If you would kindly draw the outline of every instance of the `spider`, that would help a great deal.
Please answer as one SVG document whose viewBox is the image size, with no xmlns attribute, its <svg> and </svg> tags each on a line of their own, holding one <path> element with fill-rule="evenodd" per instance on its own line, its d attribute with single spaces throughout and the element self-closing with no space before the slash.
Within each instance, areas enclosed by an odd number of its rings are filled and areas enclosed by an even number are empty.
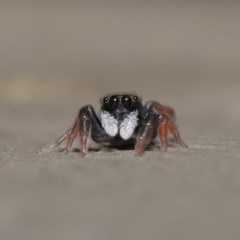
<svg viewBox="0 0 240 240">
<path fill-rule="evenodd" d="M 67 152 L 71 151 L 74 140 L 78 135 L 80 142 L 80 152 L 86 155 L 88 151 L 88 141 L 90 137 L 94 141 L 105 146 L 117 147 L 126 146 L 130 146 L 135 149 L 135 155 L 142 155 L 146 147 L 152 143 L 154 139 L 158 137 L 160 141 L 160 151 L 167 151 L 167 141 L 168 131 L 171 133 L 178 144 L 183 147 L 188 147 L 182 140 L 175 124 L 175 115 L 174 110 L 155 101 L 149 101 L 145 104 L 142 104 L 142 100 L 136 95 L 132 94 L 116 94 L 104 96 L 101 101 L 100 119 L 97 115 L 91 105 L 87 105 L 81 108 L 72 127 L 68 130 L 52 145 L 47 148 L 51 150 L 58 146 L 63 142 L 66 141 L 65 149 Z"/>
</svg>

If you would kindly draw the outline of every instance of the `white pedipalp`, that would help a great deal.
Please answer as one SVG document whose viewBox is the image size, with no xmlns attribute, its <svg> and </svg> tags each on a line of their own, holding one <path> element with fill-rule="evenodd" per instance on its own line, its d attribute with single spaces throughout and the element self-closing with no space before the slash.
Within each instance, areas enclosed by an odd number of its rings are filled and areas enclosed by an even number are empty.
<svg viewBox="0 0 240 240">
<path fill-rule="evenodd" d="M 118 122 L 110 113 L 106 111 L 102 111 L 101 114 L 101 122 L 102 126 L 108 135 L 112 137 L 116 136 L 118 133 Z"/>
<path fill-rule="evenodd" d="M 131 112 L 122 122 L 119 127 L 120 133 L 121 138 L 125 140 L 129 139 L 133 134 L 134 131 L 138 124 L 138 110 Z"/>
</svg>

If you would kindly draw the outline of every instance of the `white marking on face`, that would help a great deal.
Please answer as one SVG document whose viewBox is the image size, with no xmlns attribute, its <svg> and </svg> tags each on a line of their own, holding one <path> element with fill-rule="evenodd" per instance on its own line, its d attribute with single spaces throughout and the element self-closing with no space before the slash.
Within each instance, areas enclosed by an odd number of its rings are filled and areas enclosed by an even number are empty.
<svg viewBox="0 0 240 240">
<path fill-rule="evenodd" d="M 113 137 L 117 135 L 118 131 L 118 122 L 110 113 L 106 111 L 102 111 L 101 114 L 101 122 L 102 126 L 108 135 Z"/>
<path fill-rule="evenodd" d="M 134 131 L 138 124 L 138 110 L 131 112 L 122 122 L 120 126 L 120 136 L 125 140 L 129 139 L 133 134 Z"/>
</svg>

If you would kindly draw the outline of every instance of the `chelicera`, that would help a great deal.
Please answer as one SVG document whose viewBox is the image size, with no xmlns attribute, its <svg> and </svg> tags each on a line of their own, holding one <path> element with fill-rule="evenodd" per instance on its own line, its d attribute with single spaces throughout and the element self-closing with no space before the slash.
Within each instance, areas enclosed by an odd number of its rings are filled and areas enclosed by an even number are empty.
<svg viewBox="0 0 240 240">
<path fill-rule="evenodd" d="M 135 151 L 135 155 L 142 155 L 147 146 L 152 143 L 154 139 L 158 138 L 160 141 L 160 151 L 167 151 L 167 142 L 168 132 L 171 133 L 178 144 L 183 147 L 187 147 L 181 138 L 178 130 L 175 124 L 175 115 L 174 110 L 170 107 L 165 106 L 155 101 L 150 101 L 142 105 L 142 100 L 137 95 L 129 94 L 116 94 L 106 96 L 101 99 L 101 107 L 99 117 L 91 105 L 87 105 L 81 108 L 72 127 L 68 130 L 52 145 L 47 149 L 52 150 L 66 140 L 66 144 L 65 148 L 67 152 L 71 151 L 74 140 L 79 136 L 80 145 L 79 150 L 85 155 L 87 154 L 89 138 L 98 143 L 104 146 L 118 147 L 125 146 L 132 147 Z"/>
</svg>

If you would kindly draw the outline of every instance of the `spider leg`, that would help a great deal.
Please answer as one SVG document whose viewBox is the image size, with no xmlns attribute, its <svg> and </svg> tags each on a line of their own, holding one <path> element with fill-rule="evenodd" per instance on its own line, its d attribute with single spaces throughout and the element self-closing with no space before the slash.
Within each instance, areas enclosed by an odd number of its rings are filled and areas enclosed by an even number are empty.
<svg viewBox="0 0 240 240">
<path fill-rule="evenodd" d="M 102 127 L 100 121 L 97 116 L 92 106 L 88 105 L 80 109 L 79 116 L 80 121 L 79 124 L 79 128 L 80 150 L 84 155 L 86 155 L 88 150 L 88 143 L 90 134 L 92 138 L 95 142 L 102 143 L 110 140 L 111 138 L 105 131 Z"/>
<path fill-rule="evenodd" d="M 69 135 L 68 135 L 66 147 L 66 151 L 69 152 L 71 151 L 72 147 L 72 145 L 74 141 L 77 136 L 79 131 L 79 128 L 80 120 L 78 116 L 74 123 L 73 127 L 72 127 Z"/>
<path fill-rule="evenodd" d="M 100 121 L 97 116 L 92 106 L 88 105 L 80 109 L 79 116 L 82 122 L 80 125 L 80 134 L 81 136 L 81 131 L 86 132 L 91 130 L 91 136 L 94 141 L 98 143 L 101 143 L 109 141 L 111 138 L 105 131 L 101 125 Z M 88 130 L 89 126 L 88 125 L 92 126 L 90 127 L 92 128 Z"/>
<path fill-rule="evenodd" d="M 156 128 L 158 117 L 155 113 L 150 111 L 150 112 L 147 113 L 144 118 L 141 125 L 140 125 L 136 138 L 135 151 L 135 155 L 140 156 L 138 155 L 142 155 L 143 152 L 148 144 L 152 139 L 154 132 Z"/>
<path fill-rule="evenodd" d="M 79 134 L 80 146 L 80 152 L 81 152 L 85 155 L 87 154 L 88 148 L 88 143 L 89 135 L 91 131 L 91 115 L 90 115 L 87 107 L 85 107 L 81 109 L 79 113 L 79 119 L 81 119 L 80 123 L 78 127 Z"/>
<path fill-rule="evenodd" d="M 69 129 L 61 136 L 52 144 L 50 146 L 48 145 L 43 148 L 43 152 L 44 151 L 48 152 L 51 151 L 57 147 L 68 138 L 69 138 L 72 128 Z"/>
<path fill-rule="evenodd" d="M 179 131 L 177 129 L 176 125 L 170 120 L 168 120 L 168 122 L 167 126 L 169 130 L 174 137 L 177 143 L 183 147 L 187 148 L 187 146 L 180 137 Z"/>
<path fill-rule="evenodd" d="M 160 117 L 158 124 L 158 135 L 161 143 L 160 148 L 161 151 L 166 151 L 167 149 L 167 143 L 168 127 L 168 118 L 165 116 L 161 116 L 163 117 Z"/>
<path fill-rule="evenodd" d="M 102 127 L 100 122 L 94 110 L 91 106 L 88 105 L 80 109 L 79 113 L 73 125 L 73 127 L 66 131 L 62 136 L 57 139 L 55 143 L 49 146 L 45 147 L 44 151 L 50 151 L 57 147 L 66 140 L 67 141 L 66 146 L 65 148 L 67 152 L 71 151 L 72 145 L 76 137 L 78 136 L 80 141 L 80 152 L 82 152 L 85 156 L 88 150 L 88 140 L 90 136 L 90 132 L 93 139 L 93 140 L 99 143 L 101 143 L 105 141 L 107 141 L 111 138 L 107 134 Z"/>
<path fill-rule="evenodd" d="M 80 152 L 86 155 L 88 151 L 88 141 L 90 136 L 97 142 L 103 142 L 109 140 L 109 136 L 106 133 L 101 126 L 100 122 L 92 106 L 88 105 L 80 109 L 79 114 L 72 129 L 71 128 L 71 132 L 69 135 L 67 145 L 67 151 L 70 151 L 74 140 L 78 135 L 79 137 L 80 147 L 79 145 Z"/>
<path fill-rule="evenodd" d="M 159 119 L 158 126 L 158 134 L 161 144 L 160 148 L 162 152 L 167 150 L 167 140 L 168 130 L 170 131 L 177 143 L 183 147 L 187 147 L 187 146 L 180 137 L 179 131 L 177 129 L 176 125 L 166 116 L 162 115 Z"/>
<path fill-rule="evenodd" d="M 147 103 L 145 107 L 147 110 L 151 110 L 155 109 L 156 111 L 165 115 L 172 119 L 174 122 L 175 120 L 175 112 L 173 108 L 163 105 L 158 102 L 154 101 L 151 101 L 147 102 Z"/>
<path fill-rule="evenodd" d="M 175 118 L 175 111 L 171 107 L 165 106 L 155 101 L 149 101 L 145 106 L 145 111 L 151 111 L 155 110 L 161 114 L 159 118 L 157 130 L 158 130 L 158 134 L 161 144 L 161 148 L 160 146 L 161 151 L 166 151 L 167 149 L 167 142 L 168 130 L 173 136 L 177 143 L 183 147 L 187 147 L 187 146 L 180 137 L 179 131 L 177 129 L 176 125 L 174 124 Z"/>
<path fill-rule="evenodd" d="M 67 140 L 66 148 L 65 148 L 67 152 L 71 151 L 72 146 L 73 142 L 76 137 L 78 133 L 79 123 L 79 118 L 77 118 L 72 128 L 68 129 L 65 133 L 56 140 L 54 144 L 51 145 L 44 148 L 44 151 L 51 151 L 57 147 L 66 140 Z"/>
</svg>

